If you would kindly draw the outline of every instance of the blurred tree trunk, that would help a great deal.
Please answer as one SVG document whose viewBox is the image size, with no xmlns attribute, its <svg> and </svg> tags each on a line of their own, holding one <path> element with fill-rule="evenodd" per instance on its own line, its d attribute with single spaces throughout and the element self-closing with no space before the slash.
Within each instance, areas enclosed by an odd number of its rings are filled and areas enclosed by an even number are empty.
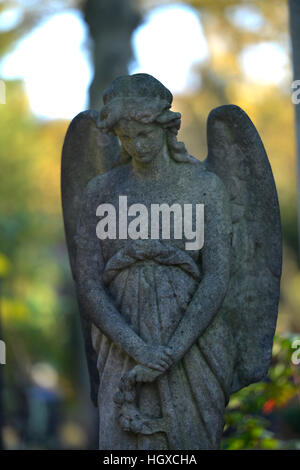
<svg viewBox="0 0 300 470">
<path fill-rule="evenodd" d="M 141 16 L 136 7 L 134 0 L 86 0 L 83 6 L 84 17 L 89 29 L 91 40 L 92 38 L 92 53 L 94 69 L 94 76 L 89 90 L 90 96 L 90 108 L 99 109 L 102 105 L 102 96 L 103 92 L 113 79 L 120 75 L 128 74 L 128 64 L 132 58 L 131 37 L 133 32 L 140 23 Z"/>
<path fill-rule="evenodd" d="M 299 0 L 289 0 L 290 18 L 290 26 L 292 46 L 292 53 L 294 76 L 294 80 L 300 80 L 300 4 Z M 300 104 L 295 104 L 296 126 L 297 151 L 298 169 L 298 224 L 299 248 L 298 255 L 300 261 Z"/>
</svg>

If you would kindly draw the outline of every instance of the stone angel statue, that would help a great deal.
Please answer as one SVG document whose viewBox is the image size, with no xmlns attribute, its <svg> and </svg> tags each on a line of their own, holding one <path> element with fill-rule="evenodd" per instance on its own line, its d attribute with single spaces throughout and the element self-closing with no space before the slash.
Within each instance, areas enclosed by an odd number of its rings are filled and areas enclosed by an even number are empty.
<svg viewBox="0 0 300 470">
<path fill-rule="evenodd" d="M 66 238 L 80 311 L 91 383 L 92 398 L 99 411 L 99 449 L 189 450 L 218 448 L 224 425 L 224 412 L 231 393 L 265 377 L 270 363 L 278 306 L 281 269 L 281 227 L 276 189 L 266 152 L 256 129 L 244 111 L 233 105 L 221 106 L 211 111 L 207 124 L 208 157 L 203 162 L 189 155 L 183 143 L 176 141 L 181 119 L 180 114 L 170 110 L 173 96 L 155 77 L 145 74 L 117 77 L 103 95 L 104 105 L 100 112 L 91 110 L 80 113 L 72 121 L 66 135 L 62 155 L 62 199 Z M 161 225 L 153 238 L 150 224 L 129 237 L 123 222 L 135 220 L 137 228 L 142 205 L 149 210 L 154 203 L 160 208 L 169 207 L 201 204 L 204 208 L 204 243 L 201 248 L 187 250 L 185 231 L 180 239 L 175 232 L 175 216 L 170 218 L 170 237 L 164 237 Z M 99 239 L 96 228 L 105 211 L 99 212 L 98 207 L 114 208 L 116 224 L 123 227 Z M 131 212 L 119 206 L 119 196 L 125 197 Z M 196 227 L 194 211 L 190 223 Z"/>
</svg>

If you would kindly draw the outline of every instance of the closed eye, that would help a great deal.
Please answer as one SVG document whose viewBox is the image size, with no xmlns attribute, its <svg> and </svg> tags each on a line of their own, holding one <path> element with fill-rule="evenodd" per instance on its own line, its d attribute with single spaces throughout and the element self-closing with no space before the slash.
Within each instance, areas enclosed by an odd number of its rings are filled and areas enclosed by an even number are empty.
<svg viewBox="0 0 300 470">
<path fill-rule="evenodd" d="M 147 137 L 149 133 L 150 132 L 148 132 L 143 131 L 139 133 L 138 136 L 139 137 Z"/>
</svg>

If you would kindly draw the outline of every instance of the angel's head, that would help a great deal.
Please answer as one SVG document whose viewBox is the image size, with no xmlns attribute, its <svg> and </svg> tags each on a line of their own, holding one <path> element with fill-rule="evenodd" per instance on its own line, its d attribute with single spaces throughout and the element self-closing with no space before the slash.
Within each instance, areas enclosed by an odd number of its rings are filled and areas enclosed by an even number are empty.
<svg viewBox="0 0 300 470">
<path fill-rule="evenodd" d="M 168 148 L 170 156 L 177 161 L 191 161 L 183 143 L 177 142 L 177 134 L 180 127 L 181 119 L 180 113 L 170 111 L 173 97 L 170 91 L 160 82 L 152 76 L 145 74 L 136 74 L 131 76 L 121 76 L 114 80 L 103 96 L 104 106 L 100 112 L 101 122 L 100 126 L 105 132 L 117 135 L 121 143 L 122 162 L 133 158 L 146 163 L 151 161 L 160 151 L 165 144 Z"/>
</svg>

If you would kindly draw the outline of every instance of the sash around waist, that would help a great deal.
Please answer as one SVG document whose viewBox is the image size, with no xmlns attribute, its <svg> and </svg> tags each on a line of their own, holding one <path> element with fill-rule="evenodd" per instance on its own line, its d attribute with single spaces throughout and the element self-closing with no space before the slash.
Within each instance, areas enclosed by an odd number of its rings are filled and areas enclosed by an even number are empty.
<svg viewBox="0 0 300 470">
<path fill-rule="evenodd" d="M 142 261 L 150 261 L 168 266 L 177 266 L 193 277 L 196 281 L 200 282 L 201 278 L 200 268 L 191 256 L 186 251 L 182 250 L 178 247 L 164 241 L 158 240 L 135 240 L 131 240 L 126 246 L 122 248 L 110 258 L 106 264 L 103 274 L 103 278 L 104 284 L 108 285 L 122 270 Z"/>
</svg>

